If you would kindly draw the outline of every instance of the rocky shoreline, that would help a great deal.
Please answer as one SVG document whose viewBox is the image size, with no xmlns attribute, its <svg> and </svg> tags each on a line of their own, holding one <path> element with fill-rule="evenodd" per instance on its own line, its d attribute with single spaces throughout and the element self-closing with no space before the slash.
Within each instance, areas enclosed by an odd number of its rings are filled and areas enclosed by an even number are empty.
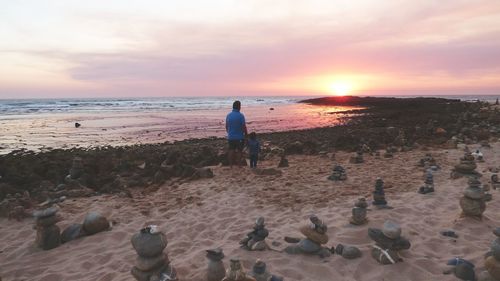
<svg viewBox="0 0 500 281">
<path fill-rule="evenodd" d="M 221 138 L 210 138 L 206 139 L 193 139 L 171 143 L 138 145 L 118 147 L 108 146 L 91 149 L 74 148 L 66 150 L 58 149 L 38 153 L 21 150 L 0 156 L 0 201 L 19 199 L 23 202 L 38 203 L 66 196 L 73 197 L 90 196 L 105 193 L 120 193 L 130 196 L 130 188 L 160 185 L 166 182 L 186 181 L 213 176 L 209 166 L 226 165 L 226 140 Z M 400 150 L 408 150 L 420 146 L 438 146 L 453 147 L 459 142 L 471 144 L 496 138 L 500 135 L 500 113 L 498 107 L 484 102 L 462 102 L 455 100 L 432 98 L 410 98 L 406 99 L 388 98 L 333 97 L 307 100 L 301 102 L 317 105 L 348 105 L 365 107 L 360 113 L 346 121 L 345 125 L 294 131 L 260 134 L 259 138 L 263 144 L 262 158 L 295 154 L 321 154 L 338 150 L 356 151 L 363 146 L 373 151 L 390 147 Z M 81 176 L 77 183 L 65 181 L 76 156 L 80 159 L 82 166 Z M 6 216 L 4 203 L 0 215 Z"/>
</svg>

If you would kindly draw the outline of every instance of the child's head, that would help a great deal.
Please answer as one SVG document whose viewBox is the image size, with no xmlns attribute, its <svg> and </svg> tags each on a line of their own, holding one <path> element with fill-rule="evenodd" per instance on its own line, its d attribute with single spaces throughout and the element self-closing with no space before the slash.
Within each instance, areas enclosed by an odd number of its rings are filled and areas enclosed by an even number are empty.
<svg viewBox="0 0 500 281">
<path fill-rule="evenodd" d="M 255 132 L 251 132 L 249 135 L 249 138 L 253 140 L 257 139 L 256 138 L 256 133 Z"/>
</svg>

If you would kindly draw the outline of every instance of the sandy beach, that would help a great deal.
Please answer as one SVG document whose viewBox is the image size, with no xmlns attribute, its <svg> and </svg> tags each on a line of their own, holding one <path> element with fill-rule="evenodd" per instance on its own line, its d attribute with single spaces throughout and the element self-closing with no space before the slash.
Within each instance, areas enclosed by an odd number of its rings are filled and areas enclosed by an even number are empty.
<svg viewBox="0 0 500 281">
<path fill-rule="evenodd" d="M 225 262 L 227 267 L 229 257 L 240 257 L 247 270 L 258 259 L 264 260 L 273 274 L 284 276 L 288 280 L 456 280 L 454 276 L 441 274 L 449 258 L 462 257 L 472 261 L 481 269 L 483 257 L 494 237 L 490 230 L 500 225 L 498 191 L 492 190 L 493 200 L 488 203 L 482 220 L 460 217 L 459 198 L 467 184 L 466 178 L 450 179 L 450 170 L 463 154 L 463 145 L 456 149 L 443 149 L 421 148 L 406 152 L 396 153 L 393 159 L 377 158 L 366 155 L 363 164 L 349 164 L 350 152 L 337 152 L 333 161 L 330 153 L 326 156 L 289 156 L 290 166 L 281 169 L 282 175 L 272 176 L 256 175 L 247 168 L 232 171 L 226 167 L 213 167 L 215 178 L 180 183 L 167 183 L 158 187 L 131 190 L 132 198 L 109 195 L 70 199 L 60 204 L 63 220 L 58 224 L 63 227 L 82 219 L 88 211 L 100 211 L 113 222 L 112 230 L 69 242 L 53 250 L 43 251 L 34 247 L 35 233 L 32 219 L 15 222 L 2 218 L 0 222 L 0 259 L 2 280 L 132 280 L 130 273 L 136 255 L 130 243 L 131 236 L 145 225 L 156 224 L 166 233 L 169 242 L 166 250 L 181 280 L 204 280 L 206 266 L 205 249 L 221 247 L 226 255 Z M 322 259 L 317 256 L 290 255 L 280 252 L 288 244 L 282 240 L 284 236 L 301 236 L 298 229 L 314 212 L 328 224 L 329 247 L 340 243 L 358 246 L 363 254 L 361 259 L 347 260 L 337 255 Z M 412 243 L 410 250 L 400 252 L 404 262 L 385 266 L 378 264 L 369 253 L 372 243 L 367 234 L 368 227 L 380 227 L 388 218 L 401 224 L 404 236 Z M 360 196 L 370 197 L 376 177 L 382 177 L 386 183 L 386 197 L 392 210 L 378 210 L 370 206 L 368 214 L 369 224 L 362 226 L 353 226 L 348 223 L 353 202 Z M 270 231 L 269 242 L 276 251 L 250 252 L 239 248 L 238 242 L 252 227 L 254 220 L 259 216 L 264 216 Z M 422 168 L 416 165 L 425 153 L 431 153 L 442 168 L 434 174 L 436 193 L 423 195 L 415 192 L 422 183 Z M 500 143 L 493 143 L 492 148 L 482 149 L 486 162 L 478 164 L 478 171 L 483 172 L 482 183 L 488 183 L 488 168 L 500 166 Z M 334 163 L 339 163 L 346 167 L 348 178 L 344 183 L 326 180 Z M 263 167 L 276 167 L 279 158 L 269 158 L 261 163 Z M 459 239 L 444 237 L 439 232 L 450 229 L 457 232 Z"/>
</svg>

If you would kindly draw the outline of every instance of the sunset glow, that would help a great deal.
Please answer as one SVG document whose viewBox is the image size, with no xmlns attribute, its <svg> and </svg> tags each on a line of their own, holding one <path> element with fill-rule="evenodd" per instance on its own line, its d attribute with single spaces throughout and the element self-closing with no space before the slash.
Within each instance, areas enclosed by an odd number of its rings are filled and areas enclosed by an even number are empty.
<svg viewBox="0 0 500 281">
<path fill-rule="evenodd" d="M 349 1 L 345 0 L 283 1 L 273 2 L 256 0 L 236 2 L 226 0 L 174 2 L 170 1 L 148 1 L 147 5 L 140 1 L 4 1 L 0 10 L 0 98 L 26 97 L 183 96 L 231 96 L 238 92 L 246 95 L 391 94 L 479 94 L 498 93 L 500 85 L 500 2 L 491 0 L 468 1 L 464 0 L 431 2 L 413 1 L 382 2 L 373 0 Z"/>
</svg>

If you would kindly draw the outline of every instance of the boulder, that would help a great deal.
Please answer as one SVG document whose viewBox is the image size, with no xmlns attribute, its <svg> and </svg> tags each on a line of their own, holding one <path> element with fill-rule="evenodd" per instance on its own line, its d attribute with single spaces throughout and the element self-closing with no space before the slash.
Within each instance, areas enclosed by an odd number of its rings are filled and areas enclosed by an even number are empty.
<svg viewBox="0 0 500 281">
<path fill-rule="evenodd" d="M 83 228 L 84 230 L 88 235 L 92 235 L 109 229 L 110 225 L 108 221 L 104 216 L 97 212 L 89 212 L 86 216 L 83 223 Z"/>
<path fill-rule="evenodd" d="M 145 232 L 139 232 L 134 235 L 131 239 L 132 244 L 138 255 L 144 257 L 155 257 L 161 254 L 166 247 L 168 242 L 164 233 L 159 232 L 153 234 Z"/>
</svg>

